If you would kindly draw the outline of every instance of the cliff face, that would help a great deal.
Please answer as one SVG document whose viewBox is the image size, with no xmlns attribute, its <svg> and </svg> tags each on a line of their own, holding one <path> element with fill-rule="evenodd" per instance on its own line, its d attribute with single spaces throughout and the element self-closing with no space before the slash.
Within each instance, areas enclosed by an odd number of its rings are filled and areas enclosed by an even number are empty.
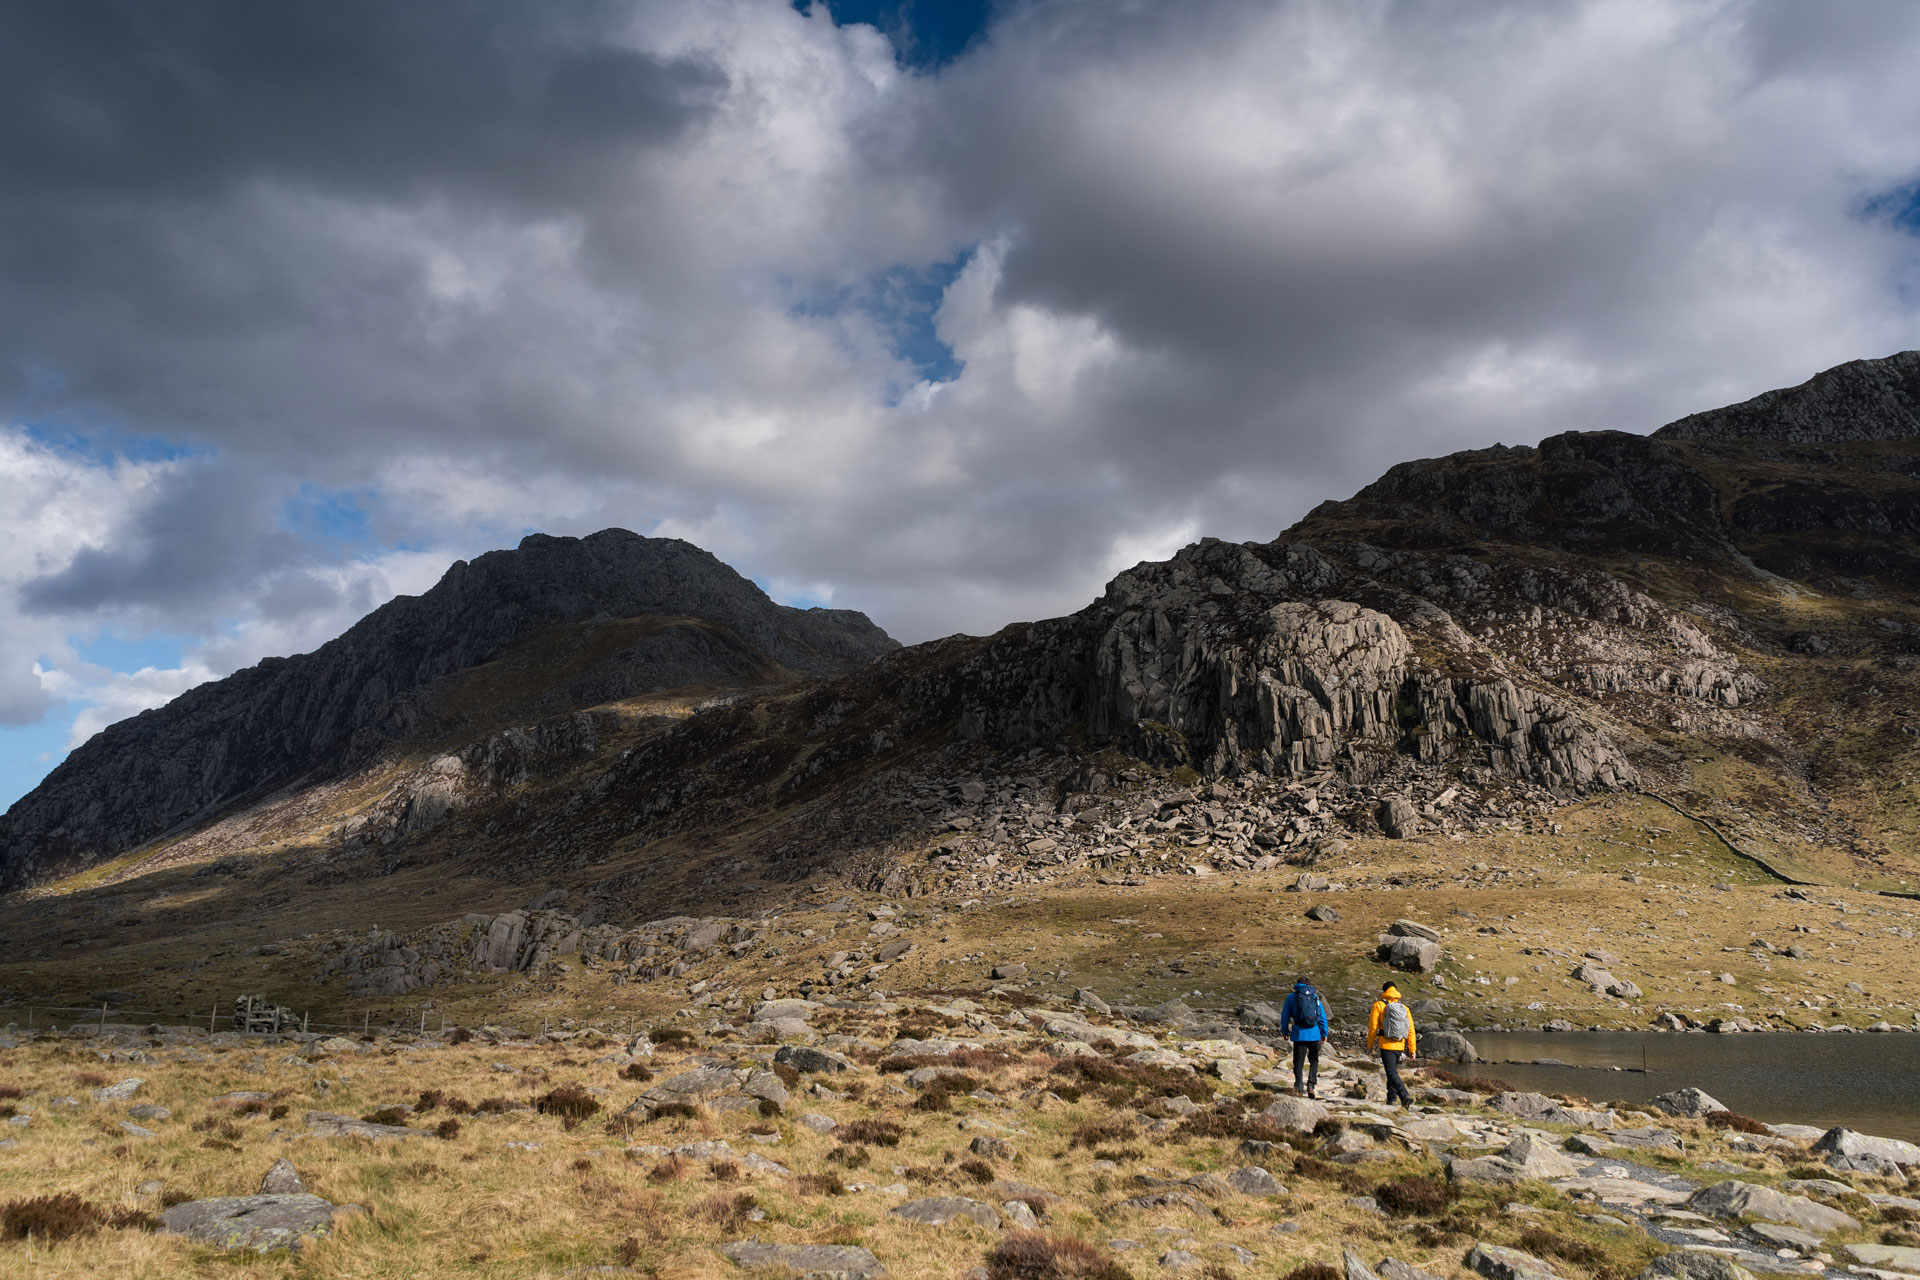
<svg viewBox="0 0 1920 1280">
<path fill-rule="evenodd" d="M 450 678 L 486 663 L 525 638 L 558 625 L 651 616 L 700 624 L 657 629 L 602 657 L 548 700 L 598 702 L 678 685 L 757 683 L 771 674 L 826 675 L 853 668 L 898 645 L 859 612 L 780 607 L 715 557 L 691 544 L 610 529 L 583 539 L 529 536 L 517 548 L 458 563 L 425 595 L 394 599 L 312 654 L 276 659 L 190 691 L 163 707 L 112 725 L 84 745 L 0 820 L 0 886 L 11 888 L 102 860 L 253 798 L 355 767 L 434 724 L 433 696 Z"/>
</svg>

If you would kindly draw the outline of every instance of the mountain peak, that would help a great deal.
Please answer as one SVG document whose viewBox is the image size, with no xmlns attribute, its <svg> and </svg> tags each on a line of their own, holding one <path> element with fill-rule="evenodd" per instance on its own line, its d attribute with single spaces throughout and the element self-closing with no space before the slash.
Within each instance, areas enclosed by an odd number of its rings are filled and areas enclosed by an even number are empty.
<svg viewBox="0 0 1920 1280">
<path fill-rule="evenodd" d="M 1920 436 L 1920 350 L 1908 350 L 1883 358 L 1848 362 L 1822 372 L 1798 386 L 1769 391 L 1741 403 L 1684 417 L 1654 433 L 1658 437 L 1693 440 L 1774 440 L 1798 443 L 1825 443 L 1889 440 Z"/>
</svg>

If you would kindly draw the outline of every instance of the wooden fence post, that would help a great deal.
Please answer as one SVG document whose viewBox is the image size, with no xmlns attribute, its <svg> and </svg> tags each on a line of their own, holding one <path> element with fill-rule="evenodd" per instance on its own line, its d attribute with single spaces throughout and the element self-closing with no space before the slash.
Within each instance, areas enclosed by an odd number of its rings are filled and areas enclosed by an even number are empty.
<svg viewBox="0 0 1920 1280">
<path fill-rule="evenodd" d="M 215 1023 L 217 1018 L 218 1006 L 217 1000 L 210 1011 L 209 1026 L 209 1035 L 214 1034 L 215 1030 Z"/>
</svg>

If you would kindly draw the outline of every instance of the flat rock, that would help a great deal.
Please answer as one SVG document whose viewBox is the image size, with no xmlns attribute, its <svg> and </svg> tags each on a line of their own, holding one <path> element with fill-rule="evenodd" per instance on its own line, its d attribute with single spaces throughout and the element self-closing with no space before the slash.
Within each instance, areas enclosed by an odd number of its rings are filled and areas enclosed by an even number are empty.
<svg viewBox="0 0 1920 1280">
<path fill-rule="evenodd" d="M 1610 1131 L 1611 1140 L 1619 1144 L 1645 1150 L 1679 1150 L 1683 1147 L 1680 1135 L 1674 1131 L 1650 1127 L 1635 1128 Z"/>
<path fill-rule="evenodd" d="M 1722 1254 L 1691 1248 L 1674 1250 L 1656 1259 L 1637 1276 L 1635 1280 L 1756 1280 L 1753 1274 Z"/>
<path fill-rule="evenodd" d="M 1344 1280 L 1381 1280 L 1376 1274 L 1353 1249 L 1343 1249 L 1342 1268 Z"/>
<path fill-rule="evenodd" d="M 1648 1104 L 1659 1111 L 1679 1117 L 1699 1119 L 1715 1112 L 1728 1111 L 1725 1106 L 1699 1088 L 1687 1087 L 1654 1097 Z"/>
<path fill-rule="evenodd" d="M 129 1100 L 145 1083 L 143 1078 L 133 1077 L 110 1086 L 93 1089 L 91 1095 L 94 1102 L 103 1103 Z"/>
<path fill-rule="evenodd" d="M 1521 1251 L 1485 1243 L 1477 1243 L 1469 1252 L 1464 1261 L 1469 1269 L 1489 1280 L 1560 1280 L 1548 1262 Z"/>
<path fill-rule="evenodd" d="M 128 1108 L 127 1114 L 130 1119 L 141 1122 L 159 1122 L 171 1119 L 173 1115 L 171 1109 L 164 1106 L 152 1104 L 141 1104 Z"/>
<path fill-rule="evenodd" d="M 1603 1202 L 1625 1202 L 1635 1204 L 1681 1205 L 1688 1199 L 1688 1192 L 1674 1190 L 1644 1181 L 1624 1177 L 1592 1176 L 1556 1181 L 1553 1186 L 1567 1192 L 1582 1191 L 1589 1192 Z"/>
<path fill-rule="evenodd" d="M 306 1113 L 305 1121 L 313 1134 L 324 1137 L 358 1137 L 377 1140 L 398 1139 L 432 1136 L 430 1131 L 403 1126 L 372 1123 L 348 1116 L 321 1112 Z"/>
<path fill-rule="evenodd" d="M 1382 1259 L 1376 1271 L 1382 1280 L 1442 1280 L 1442 1278 L 1412 1266 L 1392 1257 Z"/>
<path fill-rule="evenodd" d="M 964 1197 L 936 1197 L 916 1200 L 897 1206 L 890 1211 L 894 1216 L 925 1225 L 942 1226 L 958 1218 L 965 1218 L 990 1229 L 998 1229 L 1001 1225 L 1000 1213 L 990 1204 Z"/>
<path fill-rule="evenodd" d="M 1845 1245 L 1848 1254 L 1861 1264 L 1874 1267 L 1889 1267 L 1899 1270 L 1920 1273 L 1920 1248 L 1872 1243 Z"/>
<path fill-rule="evenodd" d="M 1823 1244 L 1822 1237 L 1795 1227 L 1769 1222 L 1754 1222 L 1746 1228 L 1751 1235 L 1773 1248 L 1791 1248 L 1806 1253 L 1812 1253 L 1819 1250 Z"/>
<path fill-rule="evenodd" d="M 731 1069 L 720 1067 L 699 1067 L 676 1075 L 654 1084 L 642 1093 L 641 1098 L 656 1103 L 697 1103 L 722 1094 L 738 1092 L 739 1079 Z M 820 1052 L 796 1046 L 788 1046 L 803 1052 Z M 784 1048 L 774 1056 L 776 1061 L 788 1050 Z"/>
<path fill-rule="evenodd" d="M 806 1021 L 821 1007 L 819 1003 L 809 1000 L 788 998 L 763 1001 L 752 1006 L 751 1019 L 757 1022 L 770 1022 L 788 1018 Z"/>
<path fill-rule="evenodd" d="M 160 1213 L 161 1231 L 182 1236 L 220 1248 L 264 1253 L 279 1250 L 299 1250 L 306 1243 L 329 1233 L 336 1218 L 365 1211 L 360 1205 L 336 1206 L 318 1196 L 298 1194 L 216 1198 L 182 1203 Z"/>
<path fill-rule="evenodd" d="M 889 1274 L 870 1251 L 862 1247 L 837 1245 L 794 1245 L 747 1241 L 720 1245 L 718 1251 L 730 1261 L 745 1269 L 772 1269 L 798 1280 L 874 1280 Z"/>
<path fill-rule="evenodd" d="M 1723 1220 L 1751 1218 L 1784 1223 L 1823 1234 L 1858 1229 L 1859 1223 L 1848 1215 L 1804 1197 L 1788 1195 L 1773 1189 L 1737 1180 L 1727 1180 L 1696 1191 L 1687 1202 L 1690 1208 Z"/>
</svg>

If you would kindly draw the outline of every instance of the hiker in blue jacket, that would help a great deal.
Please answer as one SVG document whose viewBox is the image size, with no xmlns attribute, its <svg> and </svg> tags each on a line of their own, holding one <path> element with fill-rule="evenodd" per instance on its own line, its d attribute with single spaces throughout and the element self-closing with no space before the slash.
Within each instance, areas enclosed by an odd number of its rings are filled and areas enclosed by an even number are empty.
<svg viewBox="0 0 1920 1280">
<path fill-rule="evenodd" d="M 1320 1045 L 1330 1032 L 1326 1006 L 1307 977 L 1298 978 L 1282 1009 L 1282 1033 L 1293 1045 L 1294 1094 L 1312 1098 L 1316 1097 Z"/>
</svg>

